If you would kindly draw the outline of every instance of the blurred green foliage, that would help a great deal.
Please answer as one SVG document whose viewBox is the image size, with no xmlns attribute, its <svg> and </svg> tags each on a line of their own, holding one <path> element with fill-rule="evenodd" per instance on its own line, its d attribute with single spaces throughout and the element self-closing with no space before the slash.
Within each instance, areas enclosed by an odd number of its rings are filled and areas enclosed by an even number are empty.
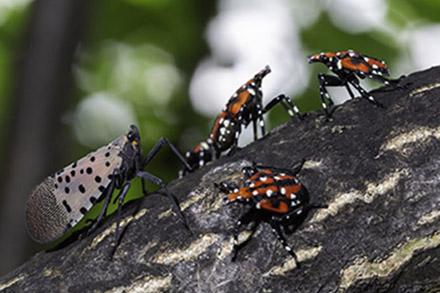
<svg viewBox="0 0 440 293">
<path fill-rule="evenodd" d="M 20 48 L 22 37 L 25 27 L 24 25 L 29 14 L 29 7 L 26 5 L 17 5 L 7 9 L 3 8 L 0 12 L 0 141 L 4 141 L 4 131 L 7 126 L 9 118 L 9 109 L 11 102 L 10 95 L 13 88 L 16 71 L 14 69 L 16 53 Z M 4 144 L 0 144 L 0 153 L 3 154 L 4 148 Z"/>
</svg>

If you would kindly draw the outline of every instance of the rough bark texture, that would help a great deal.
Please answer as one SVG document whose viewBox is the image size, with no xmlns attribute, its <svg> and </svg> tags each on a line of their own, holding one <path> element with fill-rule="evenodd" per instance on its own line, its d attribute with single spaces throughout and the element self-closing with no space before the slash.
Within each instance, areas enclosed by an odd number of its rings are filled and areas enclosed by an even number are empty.
<svg viewBox="0 0 440 293">
<path fill-rule="evenodd" d="M 39 253 L 26 263 L 0 280 L 0 290 L 46 292 L 53 290 L 71 292 L 121 292 L 125 291 L 152 292 L 168 291 L 175 292 L 377 292 L 393 291 L 408 292 L 440 291 L 440 154 L 438 150 L 440 146 L 440 66 L 402 79 L 399 88 L 374 91 L 375 97 L 385 105 L 385 109 L 378 108 L 363 99 L 351 100 L 336 110 L 331 121 L 327 121 L 319 113 L 311 113 L 302 121 L 292 121 L 272 131 L 267 137 L 249 145 L 232 156 L 223 158 L 197 172 L 171 184 L 170 189 L 179 196 L 194 235 L 185 230 L 179 220 L 169 209 L 170 205 L 164 196 L 152 195 L 140 202 L 140 208 L 133 214 L 134 204 L 130 204 L 124 209 L 123 226 L 127 228 L 112 261 L 107 258 L 114 235 L 115 217 L 110 217 L 96 233 L 56 251 Z M 239 169 L 253 160 L 272 166 L 289 167 L 304 157 L 307 161 L 299 176 L 308 188 L 313 202 L 327 204 L 330 208 L 311 212 L 298 231 L 287 237 L 300 259 L 301 267 L 296 269 L 294 262 L 277 241 L 267 224 L 262 224 L 251 242 L 239 254 L 236 263 L 230 260 L 232 226 L 244 209 L 239 205 L 223 207 L 222 197 L 213 186 L 214 182 L 239 177 Z"/>
</svg>

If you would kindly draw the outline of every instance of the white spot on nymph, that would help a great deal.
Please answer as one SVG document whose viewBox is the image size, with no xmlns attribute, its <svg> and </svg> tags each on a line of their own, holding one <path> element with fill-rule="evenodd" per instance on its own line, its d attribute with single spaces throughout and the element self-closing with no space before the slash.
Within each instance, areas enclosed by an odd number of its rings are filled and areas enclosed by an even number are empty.
<svg viewBox="0 0 440 293">
<path fill-rule="evenodd" d="M 266 176 L 261 176 L 259 179 L 264 182 L 265 181 L 268 179 Z"/>
<path fill-rule="evenodd" d="M 251 188 L 255 187 L 255 185 L 256 184 L 252 183 L 250 185 Z"/>
<path fill-rule="evenodd" d="M 204 160 L 200 160 L 199 162 L 199 166 L 204 166 L 204 162 L 205 164 Z"/>
<path fill-rule="evenodd" d="M 258 191 L 256 190 L 255 189 L 252 193 L 252 195 L 256 196 L 257 194 L 258 196 Z"/>
<path fill-rule="evenodd" d="M 259 201 L 256 205 L 257 210 L 258 209 L 261 209 L 261 205 Z"/>
<path fill-rule="evenodd" d="M 280 193 L 284 195 L 285 193 L 286 195 L 286 190 L 283 186 L 280 191 L 282 192 Z"/>
<path fill-rule="evenodd" d="M 367 63 L 370 59 L 368 57 L 364 57 L 364 59 Z M 375 66 L 378 67 L 376 65 L 373 65 L 373 67 Z"/>
<path fill-rule="evenodd" d="M 210 149 L 209 148 L 209 146 L 206 142 L 202 142 L 201 145 L 202 148 L 206 150 Z"/>
<path fill-rule="evenodd" d="M 230 122 L 230 121 L 231 120 L 227 119 L 226 120 L 225 119 L 223 123 L 226 127 L 229 126 Z"/>
<path fill-rule="evenodd" d="M 286 174 L 284 173 L 280 173 L 280 176 L 286 176 Z"/>
<path fill-rule="evenodd" d="M 271 197 L 271 196 L 273 193 L 273 191 L 269 189 L 269 190 L 266 191 L 266 195 L 269 197 Z"/>
<path fill-rule="evenodd" d="M 239 192 L 239 190 L 240 189 L 236 188 L 232 191 L 235 193 Z"/>
<path fill-rule="evenodd" d="M 264 124 L 264 120 L 260 120 L 259 125 L 260 123 L 261 128 L 262 127 L 266 124 Z"/>
<path fill-rule="evenodd" d="M 248 92 L 252 95 L 255 95 L 256 93 L 254 89 L 252 88 L 248 88 Z"/>
<path fill-rule="evenodd" d="M 220 130 L 219 130 L 221 135 L 224 135 L 226 132 L 226 128 L 222 127 L 221 126 Z"/>
<path fill-rule="evenodd" d="M 373 63 L 372 68 L 376 69 L 380 68 L 375 64 L 374 65 Z"/>
<path fill-rule="evenodd" d="M 290 253 L 291 249 L 289 246 L 288 246 L 285 246 L 285 250 L 289 251 Z"/>
<path fill-rule="evenodd" d="M 290 195 L 291 200 L 292 199 L 296 199 L 296 195 L 297 194 L 293 193 L 291 194 Z"/>
<path fill-rule="evenodd" d="M 342 69 L 343 67 L 342 68 L 342 63 L 340 59 L 337 63 L 337 67 L 338 69 Z"/>
</svg>

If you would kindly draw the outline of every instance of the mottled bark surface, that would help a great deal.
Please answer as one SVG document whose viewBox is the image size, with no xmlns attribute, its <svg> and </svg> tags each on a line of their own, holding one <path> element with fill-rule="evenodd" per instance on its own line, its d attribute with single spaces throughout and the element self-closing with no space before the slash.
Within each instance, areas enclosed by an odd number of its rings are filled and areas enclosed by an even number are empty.
<svg viewBox="0 0 440 293">
<path fill-rule="evenodd" d="M 124 209 L 123 226 L 128 228 L 111 262 L 107 257 L 114 234 L 114 217 L 110 217 L 95 234 L 56 251 L 39 253 L 18 269 L 1 278 L 0 290 L 46 292 L 53 290 L 72 292 L 98 291 L 119 292 L 127 291 L 150 292 L 171 291 L 178 292 L 379 292 L 392 291 L 407 292 L 436 291 L 440 290 L 440 128 L 440 68 L 438 67 L 401 79 L 400 88 L 379 90 L 373 93 L 386 109 L 377 108 L 363 99 L 352 100 L 337 109 L 331 122 L 316 113 L 309 114 L 303 121 L 291 121 L 273 131 L 265 138 L 251 144 L 231 157 L 225 157 L 199 171 L 171 184 L 171 190 L 178 194 L 194 235 L 184 229 L 176 216 L 169 210 L 170 204 L 164 196 L 153 195 L 142 201 L 138 210 L 133 214 L 134 205 L 130 204 Z M 241 168 L 253 160 L 270 165 L 288 168 L 303 157 L 308 160 L 299 176 L 310 191 L 313 202 L 327 204 L 330 208 L 311 212 L 299 229 L 287 237 L 302 263 L 299 269 L 278 242 L 267 224 L 261 224 L 254 238 L 240 253 L 235 264 L 230 261 L 231 241 L 231 229 L 238 216 L 245 211 L 241 205 L 223 207 L 221 198 L 212 183 L 237 177 Z"/>
</svg>

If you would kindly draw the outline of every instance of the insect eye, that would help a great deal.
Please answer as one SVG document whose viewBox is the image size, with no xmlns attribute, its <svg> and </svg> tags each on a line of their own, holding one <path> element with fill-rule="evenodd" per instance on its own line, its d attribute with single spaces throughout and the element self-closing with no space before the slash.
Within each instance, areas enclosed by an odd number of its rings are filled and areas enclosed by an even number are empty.
<svg viewBox="0 0 440 293">
<path fill-rule="evenodd" d="M 134 134 L 131 130 L 127 135 L 127 139 L 130 141 L 133 141 L 134 139 Z"/>
</svg>

